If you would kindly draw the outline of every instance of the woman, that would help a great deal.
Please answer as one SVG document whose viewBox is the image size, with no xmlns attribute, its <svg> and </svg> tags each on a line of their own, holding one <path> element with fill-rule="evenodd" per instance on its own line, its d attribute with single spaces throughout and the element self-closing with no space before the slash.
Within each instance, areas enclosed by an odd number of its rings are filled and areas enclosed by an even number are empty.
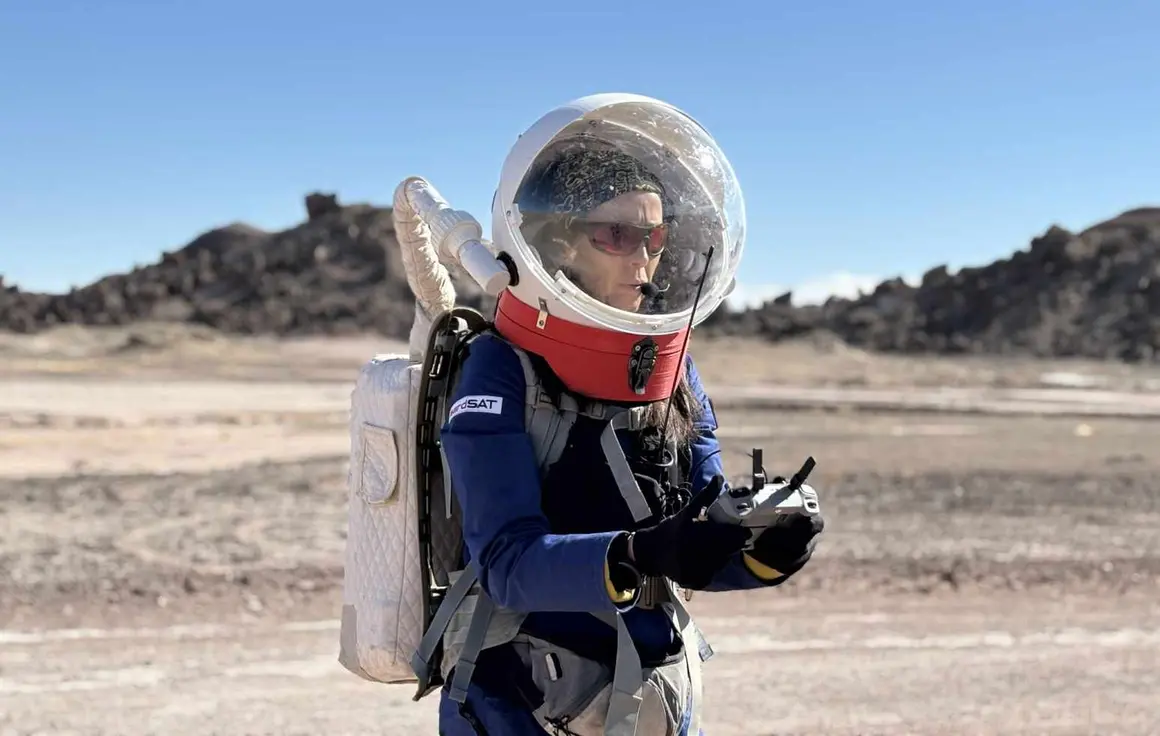
<svg viewBox="0 0 1160 736">
<path fill-rule="evenodd" d="M 705 233 L 725 232 L 705 225 L 707 196 L 689 197 L 706 179 L 686 167 L 658 165 L 670 154 L 633 155 L 641 136 L 618 137 L 623 126 L 608 126 L 601 140 L 587 120 L 583 137 L 568 129 L 550 132 L 555 144 L 537 148 L 503 217 L 514 224 L 504 248 L 517 261 L 517 286 L 501 296 L 496 321 L 497 332 L 476 338 L 462 366 L 441 440 L 462 517 L 466 553 L 477 569 L 481 587 L 500 609 L 521 612 L 518 636 L 479 653 L 464 703 L 441 697 L 440 734 L 597 734 L 625 723 L 640 736 L 699 733 L 699 666 L 705 647 L 679 601 L 678 591 L 721 591 L 776 586 L 806 565 L 822 525 L 820 517 L 791 516 L 751 538 L 751 530 L 703 518 L 701 512 L 727 487 L 716 437 L 717 419 L 684 344 L 685 328 L 654 336 L 592 326 L 619 314 L 623 320 L 668 319 L 678 325 L 712 273 L 711 297 L 718 298 L 731 269 L 682 255 L 705 250 Z M 537 379 L 554 398 L 567 397 L 582 407 L 557 458 L 543 469 L 525 421 L 526 374 L 519 353 L 531 356 Z M 645 680 L 632 691 L 621 688 L 622 655 L 633 649 Z M 677 116 L 672 108 L 634 97 L 634 104 L 660 116 Z M 586 325 L 559 315 L 578 313 L 583 306 L 595 314 Z"/>
</svg>

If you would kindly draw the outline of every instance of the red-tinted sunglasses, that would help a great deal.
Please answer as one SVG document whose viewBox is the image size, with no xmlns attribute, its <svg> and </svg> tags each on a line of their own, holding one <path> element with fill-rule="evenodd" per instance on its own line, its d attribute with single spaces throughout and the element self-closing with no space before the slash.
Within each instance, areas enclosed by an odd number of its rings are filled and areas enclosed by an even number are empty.
<svg viewBox="0 0 1160 736">
<path fill-rule="evenodd" d="M 615 222 L 597 222 L 580 220 L 574 223 L 589 239 L 596 249 L 614 255 L 627 255 L 637 251 L 643 246 L 650 257 L 656 257 L 664 251 L 667 241 L 668 224 L 664 223 L 659 225 L 647 226 Z"/>
</svg>

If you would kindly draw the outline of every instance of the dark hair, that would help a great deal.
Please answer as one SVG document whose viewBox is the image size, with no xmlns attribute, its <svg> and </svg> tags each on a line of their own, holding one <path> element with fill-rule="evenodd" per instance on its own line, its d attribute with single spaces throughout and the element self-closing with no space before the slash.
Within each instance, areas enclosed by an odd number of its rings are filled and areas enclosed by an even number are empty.
<svg viewBox="0 0 1160 736">
<path fill-rule="evenodd" d="M 690 441 L 696 432 L 695 422 L 702 417 L 702 407 L 693 392 L 686 375 L 678 384 L 672 396 L 672 411 L 668 411 L 669 399 L 663 399 L 652 402 L 646 407 L 644 425 L 657 428 L 667 431 L 667 435 L 676 441 L 678 448 L 682 447 Z M 666 413 L 668 417 L 668 426 L 664 428 Z"/>
</svg>

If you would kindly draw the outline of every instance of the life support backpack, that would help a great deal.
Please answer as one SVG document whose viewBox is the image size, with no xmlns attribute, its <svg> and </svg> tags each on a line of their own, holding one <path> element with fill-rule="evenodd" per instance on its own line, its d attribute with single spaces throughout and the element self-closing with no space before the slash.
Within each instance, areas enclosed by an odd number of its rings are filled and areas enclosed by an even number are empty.
<svg viewBox="0 0 1160 736">
<path fill-rule="evenodd" d="M 453 668 L 450 697 L 463 704 L 478 654 L 489 647 L 514 642 L 529 656 L 570 657 L 569 651 L 541 652 L 549 644 L 520 635 L 525 614 L 500 608 L 481 589 L 474 563 L 461 570 L 463 546 L 460 512 L 451 489 L 450 474 L 439 440 L 467 346 L 482 334 L 495 334 L 490 323 L 476 310 L 455 307 L 433 323 L 422 364 L 402 354 L 378 354 L 363 366 L 351 395 L 348 527 L 345 554 L 339 661 L 349 671 L 371 682 L 417 684 L 416 701 L 443 685 Z M 573 691 L 582 686 L 546 684 L 545 703 L 535 715 L 549 726 L 557 716 L 578 734 L 585 718 L 599 724 L 600 733 L 675 733 L 672 713 L 699 713 L 700 663 L 713 653 L 680 602 L 681 592 L 667 580 L 653 580 L 646 592 L 668 611 L 673 624 L 696 653 L 666 668 L 644 668 L 619 614 L 597 615 L 617 630 L 617 661 L 611 681 L 598 693 Z M 547 392 L 529 355 L 509 342 L 526 375 L 525 422 L 543 478 L 564 450 L 573 424 L 581 415 L 608 420 L 600 443 L 622 494 L 637 522 L 651 514 L 614 431 L 637 428 L 645 411 L 591 402 L 582 406 L 567 392 Z M 654 731 L 648 723 L 664 724 L 666 716 L 671 724 Z"/>
</svg>

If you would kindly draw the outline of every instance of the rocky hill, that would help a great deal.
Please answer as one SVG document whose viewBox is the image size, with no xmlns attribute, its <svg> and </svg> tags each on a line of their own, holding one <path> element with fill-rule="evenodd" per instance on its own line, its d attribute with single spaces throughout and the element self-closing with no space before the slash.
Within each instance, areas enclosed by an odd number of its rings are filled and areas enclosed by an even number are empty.
<svg viewBox="0 0 1160 736">
<path fill-rule="evenodd" d="M 788 294 L 753 311 L 715 314 L 706 326 L 715 331 L 741 335 L 758 335 L 774 340 L 825 329 L 849 344 L 877 351 L 913 353 L 979 353 L 1066 357 L 1077 356 L 1133 362 L 1160 362 L 1160 207 L 1131 210 L 1076 234 L 1055 226 L 1006 259 L 952 273 L 944 266 L 928 271 L 916 287 L 899 280 L 882 282 L 872 293 L 853 300 L 834 299 L 817 306 L 793 306 Z"/>
<path fill-rule="evenodd" d="M 61 295 L 28 293 L 0 282 L 0 329 L 29 333 L 57 324 L 120 325 L 143 320 L 175 321 L 202 324 L 230 333 L 287 335 L 332 334 L 374 331 L 393 336 L 406 336 L 413 318 L 413 298 L 408 287 L 389 208 L 360 205 L 340 206 L 335 196 L 316 193 L 306 196 L 307 221 L 293 228 L 273 234 L 238 223 L 206 232 L 178 251 L 165 253 L 158 263 L 100 279 L 94 283 Z M 480 289 L 460 274 L 454 279 L 463 303 L 481 308 Z"/>
<path fill-rule="evenodd" d="M 823 331 L 862 348 L 893 352 L 984 353 L 1090 357 L 1139 362 L 1160 362 L 1160 207 L 1132 210 L 1077 234 L 1054 226 L 1009 258 L 953 273 L 943 266 L 927 272 L 918 286 L 888 280 L 860 299 L 832 299 L 824 305 L 795 306 L 789 293 L 757 309 L 737 313 L 722 309 L 706 322 L 704 332 L 782 339 Z M 164 254 L 158 263 L 106 278 L 62 296 L 30 293 L 0 283 L 0 329 L 28 333 L 58 324 L 114 325 L 149 319 L 197 323 L 234 333 L 292 335 L 370 331 L 405 338 L 411 323 L 413 304 L 394 237 L 390 210 L 369 205 L 340 205 L 333 195 L 313 194 L 306 197 L 307 221 L 293 228 L 272 233 L 237 224 L 206 232 L 179 251 Z M 455 280 L 463 302 L 487 310 L 475 285 L 460 275 Z"/>
</svg>

